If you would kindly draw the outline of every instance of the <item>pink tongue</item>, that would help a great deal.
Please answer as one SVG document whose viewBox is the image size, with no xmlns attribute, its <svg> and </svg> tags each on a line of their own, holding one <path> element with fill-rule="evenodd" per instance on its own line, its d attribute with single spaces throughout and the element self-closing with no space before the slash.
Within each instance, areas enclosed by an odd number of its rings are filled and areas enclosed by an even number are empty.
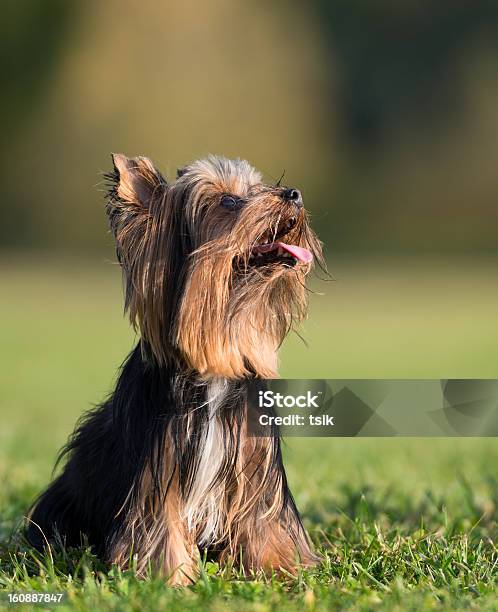
<svg viewBox="0 0 498 612">
<path fill-rule="evenodd" d="M 294 245 L 290 245 L 282 242 L 275 242 L 273 243 L 264 245 L 260 245 L 254 248 L 253 251 L 258 252 L 264 253 L 276 250 L 280 248 L 286 251 L 298 260 L 304 263 L 308 264 L 313 261 L 313 257 L 312 253 L 308 250 L 304 248 Z"/>
</svg>

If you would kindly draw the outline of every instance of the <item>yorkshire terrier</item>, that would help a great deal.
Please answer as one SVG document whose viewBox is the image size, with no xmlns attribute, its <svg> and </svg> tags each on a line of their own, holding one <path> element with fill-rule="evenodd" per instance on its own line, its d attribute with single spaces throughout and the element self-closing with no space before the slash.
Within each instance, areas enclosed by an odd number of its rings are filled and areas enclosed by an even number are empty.
<svg viewBox="0 0 498 612">
<path fill-rule="evenodd" d="M 299 190 L 263 183 L 260 173 L 243 160 L 211 156 L 178 170 L 176 181 L 168 183 L 148 158 L 113 155 L 114 171 L 108 174 L 107 212 L 125 282 L 125 307 L 141 338 L 121 368 L 116 387 L 110 398 L 83 418 L 59 456 L 65 460 L 63 471 L 33 505 L 27 532 L 29 542 L 41 549 L 53 541 L 77 547 L 85 536 L 100 558 L 126 568 L 132 559 L 139 575 L 154 567 L 175 584 L 185 584 L 196 579 L 200 553 L 222 562 L 241 563 L 246 570 L 286 570 L 295 573 L 297 566 L 312 566 L 317 560 L 287 484 L 277 428 L 269 437 L 252 436 L 248 428 L 248 389 L 252 381 L 277 377 L 277 350 L 288 332 L 306 313 L 307 299 L 304 279 L 315 261 L 322 262 L 321 244 L 310 228 Z"/>
</svg>

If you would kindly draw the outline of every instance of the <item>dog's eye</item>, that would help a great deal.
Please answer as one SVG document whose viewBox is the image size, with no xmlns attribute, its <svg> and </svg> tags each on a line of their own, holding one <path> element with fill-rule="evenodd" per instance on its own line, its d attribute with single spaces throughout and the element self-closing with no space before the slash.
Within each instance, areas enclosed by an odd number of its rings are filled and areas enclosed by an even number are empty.
<svg viewBox="0 0 498 612">
<path fill-rule="evenodd" d="M 244 202 L 242 199 L 235 196 L 227 195 L 223 195 L 220 201 L 220 205 L 225 208 L 229 210 L 238 210 L 242 208 L 244 204 Z"/>
</svg>

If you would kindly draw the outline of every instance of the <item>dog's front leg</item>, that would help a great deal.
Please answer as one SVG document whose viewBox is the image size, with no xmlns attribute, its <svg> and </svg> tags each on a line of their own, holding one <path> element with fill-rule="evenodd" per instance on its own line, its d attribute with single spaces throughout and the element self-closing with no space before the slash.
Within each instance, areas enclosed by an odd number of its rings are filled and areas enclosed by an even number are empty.
<svg viewBox="0 0 498 612">
<path fill-rule="evenodd" d="M 164 520 L 166 524 L 166 533 L 162 564 L 162 570 L 170 585 L 189 585 L 198 577 L 199 559 L 198 547 L 187 527 L 186 522 L 180 515 L 180 500 L 177 489 L 175 486 L 167 495 L 164 512 Z"/>
<path fill-rule="evenodd" d="M 243 560 L 246 568 L 251 569 L 269 571 L 278 571 L 282 569 L 294 574 L 298 567 L 311 567 L 319 561 L 319 557 L 312 550 L 305 531 L 294 507 L 285 507 L 280 515 L 267 519 L 261 519 L 253 524 L 251 529 L 241 539 L 240 546 L 243 552 Z"/>
<path fill-rule="evenodd" d="M 138 574 L 144 576 L 150 568 L 164 576 L 170 585 L 189 585 L 197 578 L 199 562 L 198 548 L 180 513 L 181 504 L 176 477 L 174 478 L 163 501 L 159 504 L 157 498 L 149 497 L 150 487 L 143 487 L 147 492 L 145 496 L 136 500 L 128 510 L 124 530 L 115 539 L 110 551 L 109 561 L 123 568 L 127 567 L 133 559 Z"/>
<path fill-rule="evenodd" d="M 228 532 L 231 536 L 227 546 L 221 555 L 222 559 L 230 557 L 237 559 L 241 556 L 244 567 L 248 570 L 259 570 L 270 571 L 283 569 L 294 573 L 299 565 L 308 567 L 317 563 L 319 558 L 313 551 L 288 486 L 280 451 L 280 442 L 278 437 L 250 437 L 245 428 L 242 436 L 236 483 L 231 489 L 229 497 L 227 519 L 229 526 Z"/>
</svg>

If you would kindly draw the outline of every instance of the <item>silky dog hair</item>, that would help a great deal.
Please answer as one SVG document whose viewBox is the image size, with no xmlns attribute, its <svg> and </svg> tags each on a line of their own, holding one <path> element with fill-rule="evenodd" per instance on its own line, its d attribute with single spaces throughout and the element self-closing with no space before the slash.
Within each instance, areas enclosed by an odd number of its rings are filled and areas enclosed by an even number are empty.
<svg viewBox="0 0 498 612">
<path fill-rule="evenodd" d="M 121 368 L 114 392 L 104 403 L 83 417 L 61 454 L 62 471 L 31 508 L 27 537 L 38 549 L 56 542 L 77 547 L 85 536 L 103 560 L 126 568 L 132 558 L 139 575 L 151 567 L 161 572 L 173 584 L 187 584 L 198 576 L 199 552 L 222 562 L 242 563 L 247 570 L 295 570 L 299 564 L 309 566 L 317 561 L 288 487 L 282 460 L 278 428 L 273 427 L 269 436 L 254 436 L 248 430 L 249 386 L 277 376 L 277 350 L 287 333 L 305 316 L 307 307 L 305 277 L 315 261 L 322 265 L 321 245 L 312 231 L 298 190 L 263 183 L 260 174 L 245 161 L 212 156 L 179 169 L 176 180 L 168 183 L 148 158 L 113 155 L 113 171 L 108 174 L 107 212 L 123 272 L 126 309 L 141 338 Z"/>
</svg>

